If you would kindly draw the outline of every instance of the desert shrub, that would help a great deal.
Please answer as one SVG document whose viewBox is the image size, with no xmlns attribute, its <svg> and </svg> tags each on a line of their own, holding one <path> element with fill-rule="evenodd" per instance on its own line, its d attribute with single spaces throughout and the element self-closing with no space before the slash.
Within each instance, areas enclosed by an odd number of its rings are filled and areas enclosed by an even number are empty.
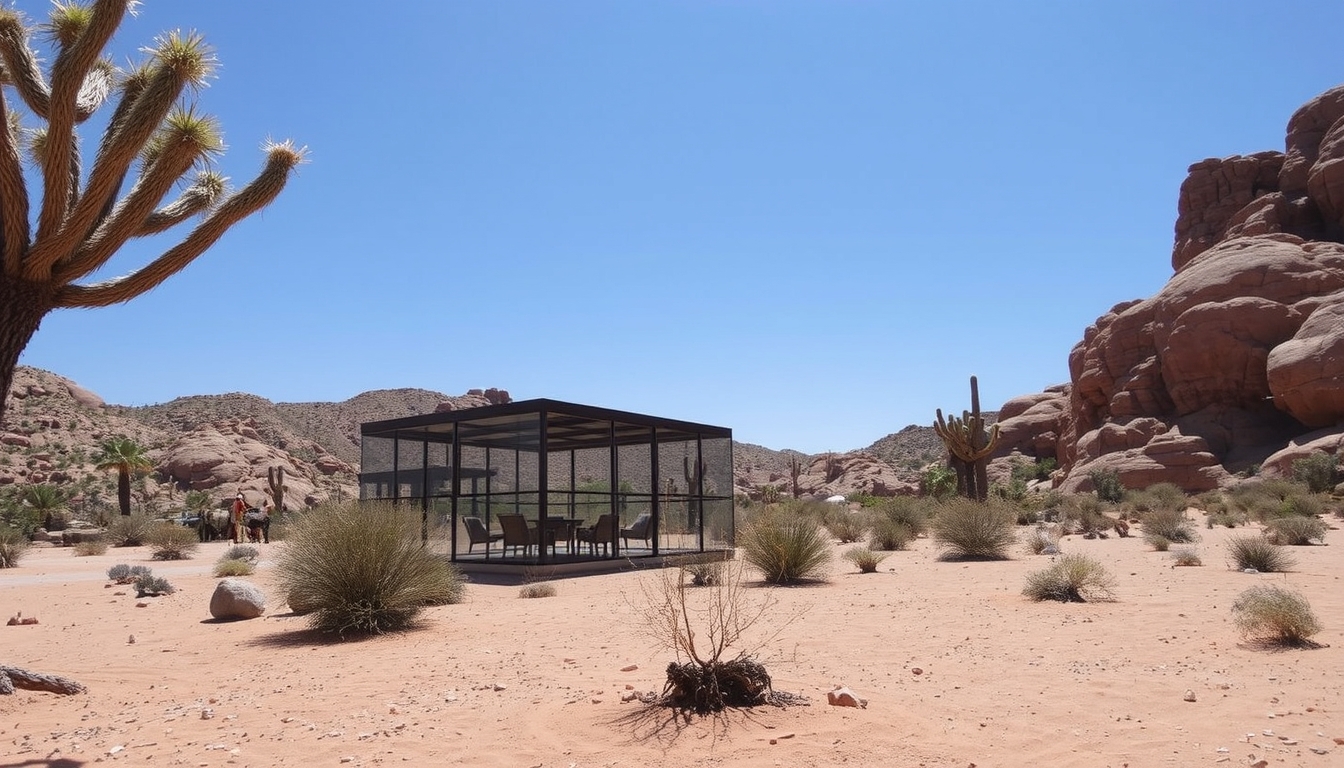
<svg viewBox="0 0 1344 768">
<path fill-rule="evenodd" d="M 1145 533 L 1144 538 L 1145 543 L 1149 544 L 1155 551 L 1162 552 L 1167 552 L 1170 548 L 1172 542 L 1163 535 L 1155 533 Z"/>
<path fill-rule="evenodd" d="M 826 522 L 825 526 L 832 537 L 836 538 L 841 543 L 851 543 L 857 541 L 863 537 L 867 531 L 867 524 L 862 516 L 846 511 L 841 511 Z"/>
<path fill-rule="evenodd" d="M 1248 521 L 1246 514 L 1240 511 L 1227 511 L 1210 513 L 1206 518 L 1206 526 L 1211 529 L 1220 525 L 1227 528 L 1235 528 L 1239 525 L 1244 524 Z"/>
<path fill-rule="evenodd" d="M 1313 517 L 1320 515 L 1324 508 L 1324 504 L 1320 496 L 1312 494 L 1293 494 L 1283 499 L 1274 517 L 1288 517 L 1292 516 Z"/>
<path fill-rule="evenodd" d="M 1028 494 L 1028 489 L 1026 481 L 1020 478 L 1015 477 L 1010 479 L 1007 484 L 996 483 L 991 486 L 990 491 L 996 497 L 1003 500 L 1016 503 L 1024 501 Z"/>
<path fill-rule="evenodd" d="M 1145 513 L 1141 519 L 1146 540 L 1149 535 L 1162 537 L 1173 543 L 1190 543 L 1196 541 L 1197 537 L 1193 523 L 1187 516 L 1184 510 L 1155 510 Z"/>
<path fill-rule="evenodd" d="M 289 537 L 276 568 L 282 593 L 289 595 L 289 604 L 313 608 L 308 620 L 313 628 L 343 636 L 348 633 L 381 633 L 410 626 L 425 606 L 458 602 L 464 591 L 464 579 L 458 570 L 421 543 L 419 512 L 385 503 L 348 502 L 320 506 L 292 519 Z"/>
<path fill-rule="evenodd" d="M 1338 469 L 1337 456 L 1321 452 L 1292 462 L 1291 470 L 1293 479 L 1306 485 L 1311 493 L 1320 493 L 1332 490 L 1338 481 Z"/>
<path fill-rule="evenodd" d="M 251 561 L 240 559 L 234 559 L 222 558 L 214 564 L 212 572 L 215 577 L 233 577 L 250 575 L 255 572 L 255 565 Z"/>
<path fill-rule="evenodd" d="M 721 579 L 725 568 L 723 561 L 710 561 L 706 562 L 690 563 L 682 566 L 683 572 L 690 577 L 690 585 L 695 586 L 713 586 Z"/>
<path fill-rule="evenodd" d="M 158 527 L 159 523 L 152 517 L 140 514 L 116 515 L 108 524 L 106 532 L 106 538 L 113 546 L 122 547 L 140 546 L 146 542 L 146 538 L 154 528 Z"/>
<path fill-rule="evenodd" d="M 874 508 L 874 518 L 880 517 L 892 522 L 903 524 L 909 531 L 912 537 L 917 537 L 927 532 L 929 525 L 927 507 L 934 506 L 936 502 L 905 496 L 898 496 L 885 499 Z"/>
<path fill-rule="evenodd" d="M 0 568 L 11 568 L 16 567 L 21 559 L 27 551 L 29 546 L 29 541 L 20 531 L 7 528 L 0 528 Z"/>
<path fill-rule="evenodd" d="M 1015 480 L 1021 480 L 1025 490 L 1025 483 L 1032 481 L 1041 481 L 1049 479 L 1050 475 L 1057 467 L 1057 461 L 1053 458 L 1041 458 L 1030 462 L 1024 461 L 1014 461 L 1010 471 L 1010 479 Z"/>
<path fill-rule="evenodd" d="M 91 539 L 78 542 L 73 547 L 73 554 L 76 556 L 98 556 L 106 553 L 109 545 L 101 539 Z"/>
<path fill-rule="evenodd" d="M 891 551 L 904 550 L 915 537 L 907 524 L 903 522 L 893 520 L 883 515 L 874 517 L 871 527 L 871 533 L 869 539 L 869 548 L 874 550 Z"/>
<path fill-rule="evenodd" d="M 930 464 L 921 474 L 920 484 L 923 495 L 940 500 L 949 498 L 956 493 L 957 481 L 955 471 L 941 463 Z"/>
<path fill-rule="evenodd" d="M 1023 594 L 1035 601 L 1055 600 L 1066 602 L 1104 601 L 1113 599 L 1114 579 L 1104 567 L 1094 559 L 1080 554 L 1065 554 L 1047 568 L 1028 575 Z"/>
<path fill-rule="evenodd" d="M 233 545 L 220 557 L 220 561 L 229 560 L 237 560 L 255 563 L 258 559 L 260 554 L 256 546 L 239 544 Z"/>
<path fill-rule="evenodd" d="M 817 523 L 807 517 L 786 512 L 772 511 L 756 516 L 741 533 L 738 545 L 743 549 L 743 559 L 762 573 L 767 582 L 785 584 L 823 577 L 831 557 L 830 542 Z"/>
<path fill-rule="evenodd" d="M 1277 586 L 1267 585 L 1257 585 L 1242 592 L 1234 602 L 1232 608 L 1238 628 L 1245 637 L 1285 645 L 1305 645 L 1309 637 L 1322 629 L 1307 600 L 1300 594 Z"/>
<path fill-rule="evenodd" d="M 1176 566 L 1202 566 L 1202 560 L 1193 548 L 1183 547 L 1172 552 L 1171 555 Z"/>
<path fill-rule="evenodd" d="M 135 579 L 134 584 L 138 597 L 167 595 L 172 593 L 176 590 L 164 577 L 156 576 L 150 573 L 144 573 Z"/>
<path fill-rule="evenodd" d="M 963 499 L 952 499 L 942 505 L 932 523 L 933 535 L 945 559 L 977 559 L 988 560 L 1007 559 L 1009 547 L 1015 542 L 1015 514 L 998 503 L 990 502 L 984 503 Z"/>
<path fill-rule="evenodd" d="M 108 579 L 119 584 L 129 584 L 135 582 L 138 578 L 151 574 L 151 570 L 148 566 L 138 565 L 133 566 L 126 564 L 117 564 L 110 567 L 107 572 Z"/>
<path fill-rule="evenodd" d="M 1323 543 L 1328 527 L 1324 521 L 1315 517 L 1304 517 L 1297 515 L 1272 519 L 1266 524 L 1267 529 L 1265 534 L 1272 543 L 1286 545 L 1310 545 L 1314 540 Z"/>
<path fill-rule="evenodd" d="M 1057 527 L 1038 526 L 1028 535 L 1026 546 L 1031 553 L 1036 555 L 1045 554 L 1059 554 L 1060 531 Z"/>
<path fill-rule="evenodd" d="M 1123 500 L 1125 495 L 1125 489 L 1119 477 L 1118 473 L 1114 470 L 1097 469 L 1090 472 L 1089 477 L 1092 483 L 1097 499 L 1106 502 L 1117 503 Z"/>
<path fill-rule="evenodd" d="M 558 593 L 554 583 L 542 581 L 525 584 L 520 587 L 519 594 L 519 598 L 538 598 L 553 597 Z"/>
<path fill-rule="evenodd" d="M 861 573 L 874 573 L 883 560 L 889 557 L 889 553 L 876 552 L 866 547 L 857 547 L 845 551 L 842 556 L 856 565 Z"/>
<path fill-rule="evenodd" d="M 1067 498 L 1060 512 L 1060 521 L 1066 532 L 1093 533 L 1110 528 L 1115 523 L 1103 510 L 1108 506 L 1094 496 L 1075 494 Z"/>
<path fill-rule="evenodd" d="M 1295 565 L 1295 560 L 1284 550 L 1261 535 L 1248 535 L 1230 539 L 1227 543 L 1228 552 L 1237 569 L 1242 570 L 1252 569 L 1261 572 L 1286 572 Z"/>
<path fill-rule="evenodd" d="M 189 559 L 199 548 L 200 543 L 196 531 L 174 523 L 157 523 L 144 535 L 144 543 L 149 546 L 152 558 L 156 560 L 176 560 Z"/>
</svg>

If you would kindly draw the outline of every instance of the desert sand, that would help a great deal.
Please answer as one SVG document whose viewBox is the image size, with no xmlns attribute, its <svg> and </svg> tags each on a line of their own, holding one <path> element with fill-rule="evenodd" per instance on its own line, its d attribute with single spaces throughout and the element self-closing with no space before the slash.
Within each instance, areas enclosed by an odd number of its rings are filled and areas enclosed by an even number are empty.
<svg viewBox="0 0 1344 768">
<path fill-rule="evenodd" d="M 419 629 L 345 643 L 311 633 L 274 592 L 274 558 L 282 543 L 266 544 L 254 582 L 268 592 L 268 611 L 259 619 L 222 623 L 210 618 L 211 566 L 229 544 L 205 544 L 191 561 L 153 563 L 146 549 L 115 549 L 96 557 L 75 557 L 69 549 L 31 549 L 17 568 L 0 571 L 0 616 L 38 617 L 37 626 L 0 626 L 0 663 L 84 682 L 89 692 L 70 696 L 22 690 L 0 699 L 0 765 L 63 768 L 100 763 L 173 766 L 375 765 L 584 766 L 1214 766 L 1344 766 L 1344 636 L 1344 568 L 1336 546 L 1294 547 L 1299 565 L 1289 574 L 1245 574 L 1229 568 L 1222 546 L 1233 530 L 1201 530 L 1201 567 L 1174 567 L 1170 554 L 1153 551 L 1137 538 L 1063 539 L 1063 551 L 1093 555 L 1118 579 L 1115 603 L 1033 603 L 1020 595 L 1025 576 L 1050 562 L 1019 547 L 1003 562 L 940 562 L 932 541 L 922 538 L 865 576 L 837 557 L 827 584 L 752 592 L 778 598 L 763 633 L 791 620 L 758 654 L 779 689 L 807 696 L 810 706 L 763 708 L 686 721 L 623 696 L 661 688 L 669 653 L 658 648 L 638 620 L 643 571 L 558 580 L 554 598 L 519 599 L 517 585 L 472 582 L 464 603 L 427 609 Z M 1259 582 L 1286 585 L 1305 594 L 1323 626 L 1317 649 L 1270 650 L 1241 640 L 1229 607 L 1239 592 Z M 148 565 L 178 588 L 174 595 L 137 599 L 131 587 L 106 585 L 106 569 L 120 562 Z M 845 684 L 869 703 L 863 709 L 828 706 L 826 692 Z"/>
</svg>

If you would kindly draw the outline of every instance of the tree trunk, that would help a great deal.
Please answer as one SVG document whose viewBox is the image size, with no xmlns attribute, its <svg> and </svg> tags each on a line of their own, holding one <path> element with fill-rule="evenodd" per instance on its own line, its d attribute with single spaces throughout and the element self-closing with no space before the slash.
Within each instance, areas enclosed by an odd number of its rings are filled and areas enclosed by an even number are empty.
<svg viewBox="0 0 1344 768">
<path fill-rule="evenodd" d="M 127 516 L 131 515 L 131 482 L 129 469 L 121 466 L 118 470 L 118 500 L 120 511 L 123 516 Z"/>
<path fill-rule="evenodd" d="M 66 695 L 85 692 L 85 686 L 73 680 L 57 676 L 31 672 L 17 668 L 5 666 L 0 666 L 0 694 L 12 694 L 15 688 L 48 692 Z"/>
<path fill-rule="evenodd" d="M 21 281 L 5 275 L 0 275 L 0 427 L 4 424 L 5 404 L 13 382 L 14 372 L 20 355 L 38 329 L 41 321 L 50 310 L 52 292 L 48 286 Z"/>
</svg>

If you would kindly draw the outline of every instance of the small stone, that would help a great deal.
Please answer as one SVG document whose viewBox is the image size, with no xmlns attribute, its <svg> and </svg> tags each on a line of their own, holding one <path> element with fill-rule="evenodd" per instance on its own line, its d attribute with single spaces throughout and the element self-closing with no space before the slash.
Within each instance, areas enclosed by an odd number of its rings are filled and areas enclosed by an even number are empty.
<svg viewBox="0 0 1344 768">
<path fill-rule="evenodd" d="M 214 718 L 214 713 L 213 709 L 207 708 L 201 711 L 200 715 L 200 719 L 204 720 L 208 720 Z"/>
<path fill-rule="evenodd" d="M 911 669 L 911 674 L 918 676 L 923 674 L 923 669 L 919 667 L 915 667 Z"/>
<path fill-rule="evenodd" d="M 1219 747 L 1216 751 L 1219 753 L 1229 753 L 1230 751 L 1228 748 L 1224 747 Z"/>
<path fill-rule="evenodd" d="M 125 750 L 125 747 L 121 745 L 117 745 L 112 747 L 108 751 L 108 755 L 115 755 Z"/>
<path fill-rule="evenodd" d="M 128 639 L 128 644 L 134 644 L 136 641 L 135 635 L 131 634 Z"/>
<path fill-rule="evenodd" d="M 590 700 L 591 703 L 597 705 L 595 704 L 600 704 L 602 700 L 600 698 L 596 697 L 592 697 Z"/>
<path fill-rule="evenodd" d="M 622 667 L 620 671 L 625 672 L 630 672 L 638 670 L 639 668 L 637 664 L 632 664 Z"/>
<path fill-rule="evenodd" d="M 845 687 L 839 687 L 827 693 L 828 703 L 832 706 L 840 706 L 862 708 L 866 708 L 867 701 L 858 697 L 849 689 Z"/>
<path fill-rule="evenodd" d="M 1328 749 L 1316 747 L 1310 748 L 1313 753 L 1320 755 L 1324 755 L 1329 753 Z"/>
<path fill-rule="evenodd" d="M 506 690 L 507 686 L 503 684 L 499 683 L 494 683 L 491 690 L 498 692 Z"/>
<path fill-rule="evenodd" d="M 1191 689 L 1187 689 L 1184 694 L 1183 699 L 1187 702 L 1193 702 L 1197 701 L 1196 693 Z"/>
</svg>

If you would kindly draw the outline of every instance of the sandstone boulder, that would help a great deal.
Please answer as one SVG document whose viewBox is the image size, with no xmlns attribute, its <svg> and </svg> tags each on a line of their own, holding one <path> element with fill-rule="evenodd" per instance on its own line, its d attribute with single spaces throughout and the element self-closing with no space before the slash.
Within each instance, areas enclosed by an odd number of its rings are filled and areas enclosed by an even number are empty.
<svg viewBox="0 0 1344 768">
<path fill-rule="evenodd" d="M 265 609 L 265 598 L 261 590 L 249 583 L 238 579 L 223 579 L 217 585 L 210 600 L 210 612 L 213 618 L 225 620 L 249 619 L 261 616 Z"/>
</svg>

